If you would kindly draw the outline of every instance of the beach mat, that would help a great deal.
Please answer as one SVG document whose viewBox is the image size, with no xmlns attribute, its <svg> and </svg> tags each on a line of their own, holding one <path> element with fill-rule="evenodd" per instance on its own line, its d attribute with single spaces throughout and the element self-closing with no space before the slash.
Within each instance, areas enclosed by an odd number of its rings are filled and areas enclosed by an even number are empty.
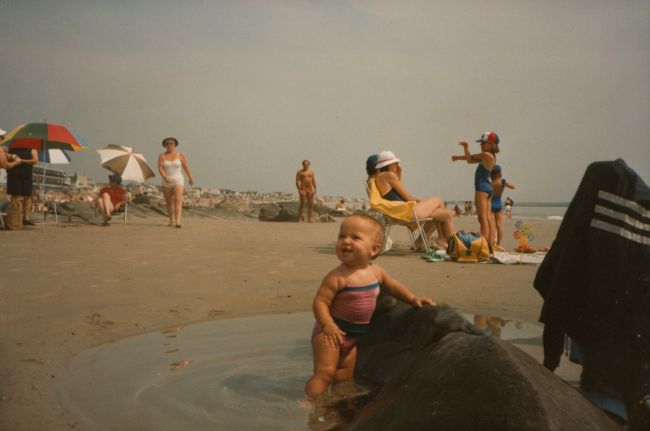
<svg viewBox="0 0 650 431">
<path fill-rule="evenodd" d="M 535 264 L 539 265 L 543 261 L 547 254 L 546 252 L 525 253 L 509 252 L 500 252 L 496 251 L 498 252 L 494 252 L 493 261 L 494 263 L 507 264 Z"/>
</svg>

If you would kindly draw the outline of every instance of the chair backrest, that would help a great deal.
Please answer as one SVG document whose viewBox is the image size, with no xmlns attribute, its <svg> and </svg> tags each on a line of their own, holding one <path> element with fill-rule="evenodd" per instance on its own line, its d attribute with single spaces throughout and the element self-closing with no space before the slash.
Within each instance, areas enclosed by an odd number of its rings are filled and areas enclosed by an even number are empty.
<svg viewBox="0 0 650 431">
<path fill-rule="evenodd" d="M 400 201 L 393 201 L 382 198 L 376 186 L 374 178 L 367 181 L 364 181 L 370 204 L 371 209 L 394 219 L 408 222 L 414 220 L 414 210 L 415 202 L 413 201 L 404 202 Z"/>
</svg>

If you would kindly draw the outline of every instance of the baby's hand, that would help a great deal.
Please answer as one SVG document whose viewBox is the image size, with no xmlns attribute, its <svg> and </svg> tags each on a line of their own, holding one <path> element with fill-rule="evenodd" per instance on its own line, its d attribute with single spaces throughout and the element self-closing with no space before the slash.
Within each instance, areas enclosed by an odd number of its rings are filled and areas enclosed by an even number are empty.
<svg viewBox="0 0 650 431">
<path fill-rule="evenodd" d="M 322 331 L 325 337 L 326 342 L 330 347 L 335 348 L 341 344 L 346 333 L 341 330 L 336 324 L 332 324 L 324 327 Z"/>
<path fill-rule="evenodd" d="M 468 147 L 469 144 L 465 141 L 461 141 L 460 140 L 459 145 L 463 147 Z"/>
<path fill-rule="evenodd" d="M 433 300 L 429 298 L 425 297 L 415 297 L 413 304 L 414 307 L 418 308 L 423 307 L 421 306 L 425 304 L 432 305 L 437 305 L 437 303 Z"/>
</svg>

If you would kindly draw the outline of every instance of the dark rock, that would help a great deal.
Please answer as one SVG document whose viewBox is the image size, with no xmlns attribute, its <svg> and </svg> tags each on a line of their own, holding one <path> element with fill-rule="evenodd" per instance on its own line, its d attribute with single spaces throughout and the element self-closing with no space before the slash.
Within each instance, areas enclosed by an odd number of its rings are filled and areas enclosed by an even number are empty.
<svg viewBox="0 0 650 431">
<path fill-rule="evenodd" d="M 285 221 L 296 222 L 298 219 L 299 202 L 281 202 L 279 203 L 271 203 L 260 206 L 258 218 L 261 221 Z M 317 222 L 327 223 L 336 221 L 335 220 L 332 215 L 336 212 L 330 208 L 323 205 L 314 204 L 313 209 L 313 219 Z M 307 215 L 306 207 L 303 214 L 305 218 Z"/>
<path fill-rule="evenodd" d="M 448 306 L 426 306 L 418 310 L 387 297 L 380 300 L 369 331 L 360 342 L 355 377 L 356 382 L 376 389 L 359 396 L 353 390 L 346 402 L 348 406 L 362 398 L 364 404 L 355 415 L 348 412 L 340 415 L 331 412 L 342 406 L 346 395 L 339 395 L 335 400 L 320 397 L 309 424 L 315 429 L 366 430 L 539 430 L 620 430 L 619 426 L 575 390 L 516 347 L 498 338 L 484 335 Z"/>
</svg>

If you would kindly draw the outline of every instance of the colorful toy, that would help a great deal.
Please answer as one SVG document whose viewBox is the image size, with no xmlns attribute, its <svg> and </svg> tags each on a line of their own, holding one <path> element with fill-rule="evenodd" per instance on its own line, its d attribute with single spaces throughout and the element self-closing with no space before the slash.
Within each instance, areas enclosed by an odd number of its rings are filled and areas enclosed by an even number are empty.
<svg viewBox="0 0 650 431">
<path fill-rule="evenodd" d="M 534 253 L 536 250 L 529 245 L 529 240 L 532 241 L 535 237 L 532 231 L 532 226 L 527 223 L 518 220 L 515 224 L 516 229 L 513 234 L 514 238 L 518 240 L 520 245 L 514 250 L 520 253 L 523 260 L 523 253 Z"/>
</svg>

